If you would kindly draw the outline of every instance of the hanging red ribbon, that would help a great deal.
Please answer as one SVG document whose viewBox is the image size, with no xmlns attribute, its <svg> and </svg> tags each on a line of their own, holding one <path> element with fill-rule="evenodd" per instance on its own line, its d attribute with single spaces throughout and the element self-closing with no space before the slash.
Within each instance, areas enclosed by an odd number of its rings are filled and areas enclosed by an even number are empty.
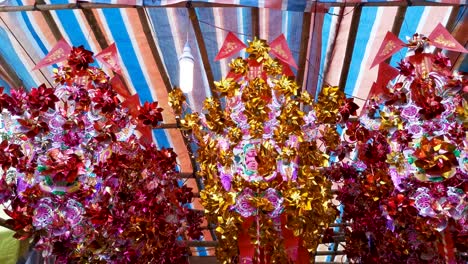
<svg viewBox="0 0 468 264">
<path fill-rule="evenodd" d="M 248 232 L 248 231 L 254 220 L 253 216 L 245 219 L 242 225 L 242 230 L 241 228 L 240 233 L 238 236 L 239 259 L 239 264 L 252 264 L 253 262 L 255 249 L 253 244 L 252 244 L 250 236 Z"/>
</svg>

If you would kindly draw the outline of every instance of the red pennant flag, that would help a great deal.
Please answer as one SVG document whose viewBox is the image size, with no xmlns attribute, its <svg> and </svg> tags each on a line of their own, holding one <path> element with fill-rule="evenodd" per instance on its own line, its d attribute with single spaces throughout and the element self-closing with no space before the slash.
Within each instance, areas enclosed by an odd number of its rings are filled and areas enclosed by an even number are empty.
<svg viewBox="0 0 468 264">
<path fill-rule="evenodd" d="M 131 115 L 135 118 L 137 118 L 138 114 L 138 107 L 140 106 L 140 102 L 138 94 L 134 94 L 126 98 L 124 102 L 123 101 L 122 106 L 128 108 L 129 110 L 130 115 Z"/>
<path fill-rule="evenodd" d="M 220 50 L 215 58 L 215 61 L 231 56 L 241 50 L 247 47 L 239 38 L 231 32 L 229 32 Z"/>
<path fill-rule="evenodd" d="M 231 71 L 226 75 L 226 79 L 231 78 L 235 80 L 235 81 L 239 80 L 242 76 L 242 74 L 237 74 Z"/>
<path fill-rule="evenodd" d="M 385 60 L 404 47 L 405 44 L 396 36 L 392 33 L 388 31 L 384 39 L 370 68 L 372 68 L 376 65 L 380 64 L 381 62 Z"/>
<path fill-rule="evenodd" d="M 293 77 L 295 76 L 293 72 L 289 66 L 285 63 L 282 63 L 283 67 L 283 74 L 289 77 Z"/>
<path fill-rule="evenodd" d="M 102 63 L 115 72 L 119 74 L 121 74 L 121 69 L 118 58 L 116 45 L 113 43 L 105 49 L 103 50 L 99 53 L 95 55 L 95 58 Z"/>
<path fill-rule="evenodd" d="M 393 79 L 397 76 L 398 76 L 399 72 L 397 69 L 392 67 L 386 63 L 380 63 L 378 72 L 377 83 L 375 83 L 379 86 L 384 86 L 382 87 L 386 89 L 386 87 L 389 81 Z"/>
<path fill-rule="evenodd" d="M 123 82 L 119 75 L 115 75 L 112 79 L 111 77 L 110 83 L 113 89 L 120 95 L 126 99 L 130 97 L 131 95 L 127 88 Z"/>
<path fill-rule="evenodd" d="M 468 50 L 465 49 L 443 26 L 439 23 L 436 27 L 428 37 L 432 45 L 439 48 L 449 50 L 455 51 L 457 52 L 468 53 Z"/>
<path fill-rule="evenodd" d="M 136 94 L 126 97 L 126 99 L 122 104 L 122 106 L 128 108 L 129 110 L 129 114 L 133 116 L 135 118 L 137 118 L 139 111 L 138 109 L 140 105 L 140 102 L 138 94 Z M 151 143 L 153 140 L 152 134 L 152 130 L 149 126 L 145 125 L 144 125 L 142 121 L 139 121 L 136 127 L 136 128 L 141 134 L 141 135 L 140 139 L 145 143 Z"/>
<path fill-rule="evenodd" d="M 387 86 L 380 85 L 374 82 L 372 86 L 367 99 L 369 100 L 372 96 L 377 96 L 390 93 L 389 92 L 387 88 L 385 87 Z"/>
<path fill-rule="evenodd" d="M 143 123 L 141 122 L 140 121 L 136 128 L 141 134 L 141 136 L 140 138 L 144 143 L 149 144 L 153 142 L 152 130 L 149 126 L 141 124 Z"/>
<path fill-rule="evenodd" d="M 298 67 L 293 57 L 289 48 L 285 37 L 284 34 L 282 34 L 274 40 L 270 43 L 269 43 L 271 50 L 272 53 L 285 63 L 297 69 Z"/>
<path fill-rule="evenodd" d="M 56 44 L 46 56 L 42 60 L 38 62 L 32 70 L 34 70 L 47 66 L 66 60 L 71 51 L 71 47 L 64 39 L 60 39 Z"/>
</svg>

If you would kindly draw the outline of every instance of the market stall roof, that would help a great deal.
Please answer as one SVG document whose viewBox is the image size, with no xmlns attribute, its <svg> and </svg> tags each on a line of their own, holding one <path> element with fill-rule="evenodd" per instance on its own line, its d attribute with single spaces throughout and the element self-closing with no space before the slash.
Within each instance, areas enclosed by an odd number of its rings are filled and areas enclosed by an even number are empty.
<svg viewBox="0 0 468 264">
<path fill-rule="evenodd" d="M 172 147 L 179 156 L 180 171 L 187 177 L 187 183 L 197 192 L 201 184 L 191 177 L 195 165 L 188 145 L 181 132 L 177 129 L 175 116 L 168 105 L 168 92 L 175 86 L 179 85 L 178 74 L 179 69 L 178 60 L 187 39 L 192 48 L 195 64 L 194 91 L 187 95 L 193 110 L 200 111 L 204 100 L 213 90 L 213 81 L 220 79 L 228 73 L 228 64 L 233 57 L 218 61 L 214 60 L 228 32 L 232 32 L 245 43 L 257 36 L 270 42 L 283 33 L 298 65 L 298 70 L 293 69 L 298 83 L 315 95 L 323 85 L 340 86 L 348 96 L 354 96 L 359 104 L 363 104 L 373 83 L 377 77 L 378 67 L 369 68 L 387 32 L 392 32 L 404 41 L 415 32 L 429 35 L 439 22 L 467 49 L 468 44 L 468 14 L 466 0 L 361 0 L 339 1 L 273 0 L 269 1 L 249 0 L 190 1 L 166 0 L 101 0 L 85 2 L 62 0 L 0 0 L 0 85 L 7 90 L 22 86 L 29 89 L 43 83 L 53 85 L 51 66 L 35 70 L 31 70 L 52 48 L 62 38 L 74 46 L 82 45 L 96 54 L 115 42 L 117 49 L 124 82 L 132 94 L 138 93 L 140 101 L 158 101 L 164 109 L 164 127 L 153 131 L 155 141 L 159 147 Z M 447 52 L 454 68 L 468 73 L 468 58 L 465 53 Z M 405 57 L 405 48 L 386 61 L 395 68 L 398 61 Z M 213 255 L 212 248 L 199 247 L 194 250 L 194 255 Z M 214 239 L 208 228 L 204 234 L 206 242 Z M 195 201 L 192 207 L 201 208 L 199 202 Z M 331 251 L 325 254 L 337 254 Z M 329 262 L 335 258 L 328 257 Z"/>
</svg>

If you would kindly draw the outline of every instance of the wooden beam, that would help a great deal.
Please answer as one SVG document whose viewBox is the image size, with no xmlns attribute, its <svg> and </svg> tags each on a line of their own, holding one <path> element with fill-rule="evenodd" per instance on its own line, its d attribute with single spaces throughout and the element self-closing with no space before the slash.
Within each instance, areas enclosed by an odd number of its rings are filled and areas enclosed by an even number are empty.
<svg viewBox="0 0 468 264">
<path fill-rule="evenodd" d="M 447 22 L 446 28 L 449 32 L 453 32 L 458 15 L 460 8 L 459 6 L 455 6 L 453 7 Z"/>
<path fill-rule="evenodd" d="M 155 39 L 156 38 L 153 34 L 153 31 L 151 27 L 148 15 L 145 8 L 139 7 L 137 10 L 138 14 L 145 36 L 153 57 L 159 70 L 166 89 L 168 93 L 172 91 L 173 87 L 166 67 L 163 61 L 160 48 Z"/>
<path fill-rule="evenodd" d="M 304 90 L 306 87 L 303 86 L 303 84 L 306 68 L 305 66 L 307 61 L 308 50 L 309 44 L 310 35 L 311 19 L 311 13 L 303 13 L 303 21 L 302 26 L 301 41 L 299 55 L 298 68 L 298 72 L 296 78 L 296 80 L 297 84 L 301 86 L 302 85 Z M 314 21 L 317 14 L 315 12 L 314 17 Z M 315 27 L 315 22 L 314 25 Z"/>
<path fill-rule="evenodd" d="M 104 33 L 102 31 L 92 10 L 88 9 L 81 9 L 92 31 L 95 36 L 98 43 L 101 49 L 102 50 L 108 47 L 109 43 L 107 43 Z"/>
<path fill-rule="evenodd" d="M 173 86 L 170 79 L 169 75 L 162 58 L 162 53 L 158 44 L 156 41 L 156 36 L 153 36 L 154 33 L 150 23 L 150 19 L 146 9 L 141 7 L 137 9 L 140 22 L 144 31 L 146 39 L 151 51 L 152 56 L 155 61 L 158 68 L 166 89 L 168 93 L 173 90 Z M 187 138 L 182 131 L 180 131 L 186 147 L 189 154 L 191 164 L 193 172 L 197 171 L 197 166 L 190 143 Z M 180 176 L 182 178 L 195 178 L 198 189 L 202 191 L 201 179 L 194 173 L 181 173 Z M 176 124 L 162 124 L 154 129 L 180 128 L 179 120 L 176 116 Z M 206 54 L 206 47 L 205 52 Z"/>
<path fill-rule="evenodd" d="M 402 6 L 398 7 L 394 22 L 392 28 L 392 32 L 395 36 L 399 36 L 399 34 L 401 30 L 402 25 L 404 21 L 407 9 L 407 7 L 405 6 Z M 384 61 L 388 64 L 390 63 L 392 56 L 388 58 Z"/>
<path fill-rule="evenodd" d="M 99 9 L 120 8 L 118 9 L 127 8 L 136 8 L 142 6 L 118 4 L 90 3 L 84 2 L 79 3 L 59 4 L 41 4 L 33 5 L 11 6 L 0 6 L 0 12 L 36 11 L 64 10 L 77 9 Z M 198 2 L 192 2 L 192 8 L 211 8 L 220 7 L 227 8 L 250 7 L 252 6 L 240 5 L 233 5 L 216 3 Z M 403 1 L 393 1 L 391 2 L 364 2 L 359 4 L 363 6 L 383 7 L 388 6 L 408 6 L 408 3 Z M 430 2 L 423 0 L 413 0 L 410 6 L 461 6 L 461 4 L 453 3 L 444 3 Z M 161 6 L 145 6 L 145 8 L 158 8 L 181 7 L 186 7 L 185 1 L 180 3 Z M 332 7 L 342 7 L 353 6 L 356 4 L 352 2 L 335 2 L 333 3 L 326 3 Z"/>
<path fill-rule="evenodd" d="M 59 28 L 58 27 L 50 12 L 50 11 L 37 8 L 35 7 L 40 6 L 48 6 L 45 2 L 44 0 L 36 0 L 36 5 L 33 5 L 33 11 L 40 11 L 44 18 L 56 41 L 58 41 L 63 38 Z M 1 11 L 1 6 L 0 8 L 0 13 Z M 49 9 L 52 10 L 54 9 Z"/>
<path fill-rule="evenodd" d="M 190 20 L 196 37 L 197 43 L 200 53 L 205 71 L 212 97 L 218 99 L 218 95 L 215 88 L 214 81 L 213 73 L 212 73 L 210 61 L 208 57 L 205 41 L 203 35 L 198 18 L 194 8 L 187 8 L 189 13 Z"/>
<path fill-rule="evenodd" d="M 325 62 L 327 62 L 324 66 L 322 79 L 323 77 L 322 85 L 324 84 L 329 85 L 327 81 L 326 82 L 326 78 L 330 69 L 330 65 L 332 61 L 334 58 L 335 49 L 338 37 L 342 23 L 344 15 L 345 7 L 341 7 L 339 11 L 338 16 L 337 23 L 332 41 L 330 45 L 330 52 L 326 54 L 326 57 Z M 335 85 L 337 84 L 332 84 Z"/>
<path fill-rule="evenodd" d="M 13 83 L 13 85 L 16 87 L 10 87 L 13 89 L 22 87 L 26 88 L 22 80 L 16 72 L 12 67 L 6 60 L 3 56 L 0 55 L 0 63 L 2 66 L 5 72 L 4 73 L 10 78 Z"/>
<path fill-rule="evenodd" d="M 259 8 L 254 8 L 256 7 L 252 8 L 251 9 L 251 20 L 252 34 L 252 38 L 256 37 L 259 38 L 260 36 L 260 29 Z"/>
<path fill-rule="evenodd" d="M 355 43 L 359 24 L 362 10 L 362 6 L 361 5 L 357 5 L 354 9 L 350 28 L 350 32 L 348 38 L 345 55 L 343 65 L 342 72 L 340 78 L 339 88 L 343 91 L 345 90 L 346 82 L 347 82 L 348 74 L 354 50 Z"/>
</svg>

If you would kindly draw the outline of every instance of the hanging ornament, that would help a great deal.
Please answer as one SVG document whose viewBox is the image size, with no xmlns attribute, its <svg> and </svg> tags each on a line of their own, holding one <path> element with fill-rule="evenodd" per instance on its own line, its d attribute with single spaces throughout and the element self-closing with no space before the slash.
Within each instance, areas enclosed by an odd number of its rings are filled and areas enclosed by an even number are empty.
<svg viewBox="0 0 468 264">
<path fill-rule="evenodd" d="M 234 58 L 230 64 L 230 76 L 214 83 L 221 99 L 206 98 L 203 113 L 190 113 L 187 108 L 182 115 L 181 124 L 192 135 L 191 139 L 198 146 L 196 158 L 199 165 L 199 174 L 203 177 L 205 188 L 200 194 L 208 220 L 216 225 L 216 232 L 219 242 L 216 253 L 219 260 L 225 263 L 307 263 L 316 250 L 325 229 L 336 217 L 337 211 L 331 202 L 331 182 L 320 172 L 329 164 L 330 156 L 335 154 L 341 146 L 337 125 L 344 122 L 349 115 L 356 115 L 357 106 L 345 97 L 342 91 L 335 87 L 324 87 L 316 105 L 308 92 L 301 90 L 294 80 L 283 72 L 283 64 L 278 59 L 293 64 L 287 53 L 281 53 L 283 57 L 274 58 L 270 55 L 271 49 L 265 40 L 255 39 L 247 44 L 248 58 Z M 180 104 L 185 106 L 181 91 L 175 90 L 170 96 L 176 112 L 180 113 Z M 275 43 L 275 54 L 285 50 L 285 40 Z"/>
</svg>

